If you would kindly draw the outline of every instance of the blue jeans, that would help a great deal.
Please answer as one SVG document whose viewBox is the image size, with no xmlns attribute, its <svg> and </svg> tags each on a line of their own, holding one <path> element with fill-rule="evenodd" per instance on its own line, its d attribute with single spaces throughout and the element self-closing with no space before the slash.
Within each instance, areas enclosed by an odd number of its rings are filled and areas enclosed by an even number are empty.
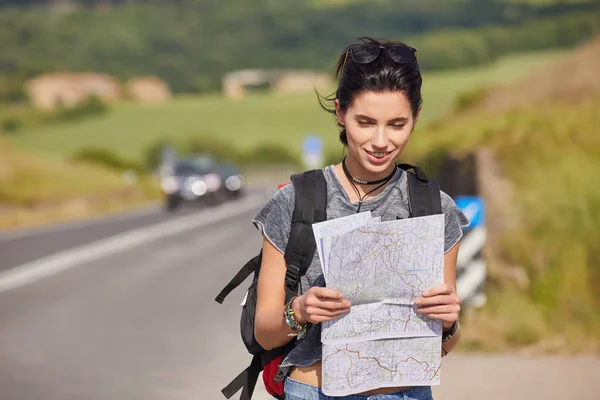
<svg viewBox="0 0 600 400">
<path fill-rule="evenodd" d="M 388 394 L 382 394 L 369 396 L 363 395 L 351 395 L 343 397 L 337 397 L 327 396 L 322 392 L 320 388 L 296 381 L 287 377 L 285 381 L 285 396 L 286 400 L 335 400 L 339 399 L 348 400 L 433 400 L 431 387 L 427 386 L 423 386 L 415 387 Z"/>
</svg>

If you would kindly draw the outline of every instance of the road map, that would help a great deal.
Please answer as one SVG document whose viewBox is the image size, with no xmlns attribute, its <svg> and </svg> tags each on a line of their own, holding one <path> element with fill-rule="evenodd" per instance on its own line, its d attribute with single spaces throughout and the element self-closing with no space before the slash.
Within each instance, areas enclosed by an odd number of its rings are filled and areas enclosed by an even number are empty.
<svg viewBox="0 0 600 400">
<path fill-rule="evenodd" d="M 345 343 L 377 339 L 402 338 L 420 336 L 440 336 L 442 329 L 440 323 L 417 314 L 411 305 L 405 305 L 382 303 L 372 303 L 353 306 L 351 312 L 342 318 L 332 321 L 322 323 L 321 339 L 323 343 Z"/>
<path fill-rule="evenodd" d="M 444 215 L 436 215 L 427 217 L 415 218 L 372 224 L 332 238 L 326 281 L 328 288 L 339 291 L 351 302 L 352 308 L 350 313 L 322 325 L 322 342 L 393 338 L 419 336 L 441 336 L 441 324 L 416 313 L 414 309 L 414 298 L 420 296 L 423 291 L 443 283 Z"/>
<path fill-rule="evenodd" d="M 329 259 L 322 260 L 327 287 L 341 292 L 352 305 L 350 313 L 322 324 L 323 359 L 324 393 L 328 395 L 347 395 L 381 387 L 439 384 L 441 323 L 415 313 L 414 298 L 422 295 L 422 291 L 443 284 L 444 215 L 440 215 L 383 222 L 374 221 L 371 217 L 361 216 L 363 225 L 358 228 L 359 219 L 340 221 L 337 230 L 333 223 L 320 232 L 318 247 L 322 245 L 321 254 Z M 387 365 L 380 372 L 374 365 Z M 419 368 L 426 364 L 432 368 Z"/>
<path fill-rule="evenodd" d="M 370 211 L 349 216 L 317 223 L 312 225 L 314 235 L 317 245 L 317 250 L 321 263 L 323 272 L 326 277 L 327 273 L 327 263 L 329 259 L 329 241 L 332 236 L 350 232 L 356 229 L 367 225 L 372 222 L 380 222 L 380 217 L 373 218 Z M 327 240 L 327 245 L 323 242 Z"/>
<path fill-rule="evenodd" d="M 342 396 L 359 393 L 384 387 L 439 385 L 440 380 L 441 350 L 441 337 L 420 338 L 367 341 L 348 344 L 323 344 L 323 370 L 322 391 L 329 396 Z"/>
</svg>

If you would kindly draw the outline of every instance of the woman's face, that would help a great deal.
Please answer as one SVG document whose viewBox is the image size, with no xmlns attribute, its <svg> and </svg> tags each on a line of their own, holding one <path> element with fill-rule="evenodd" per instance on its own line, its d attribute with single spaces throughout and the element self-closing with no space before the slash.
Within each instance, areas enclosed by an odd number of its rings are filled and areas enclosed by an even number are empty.
<svg viewBox="0 0 600 400">
<path fill-rule="evenodd" d="M 397 158 L 401 155 L 419 116 L 414 117 L 409 100 L 404 92 L 385 92 L 381 93 L 369 91 L 357 95 L 345 113 L 341 111 L 339 104 L 336 99 L 336 112 L 339 123 L 345 127 L 347 135 L 348 147 L 348 165 L 359 178 L 371 180 L 386 175 L 390 172 Z"/>
</svg>

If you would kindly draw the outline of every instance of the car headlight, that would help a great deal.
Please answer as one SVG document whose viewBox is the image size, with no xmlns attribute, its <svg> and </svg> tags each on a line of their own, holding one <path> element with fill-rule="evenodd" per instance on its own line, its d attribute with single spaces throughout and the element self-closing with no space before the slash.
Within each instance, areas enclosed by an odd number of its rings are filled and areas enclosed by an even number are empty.
<svg viewBox="0 0 600 400">
<path fill-rule="evenodd" d="M 162 178 L 161 183 L 161 189 L 162 189 L 164 193 L 169 194 L 169 195 L 174 193 L 178 190 L 180 185 L 178 179 L 172 176 L 167 176 Z"/>
<path fill-rule="evenodd" d="M 230 191 L 237 191 L 241 189 L 243 185 L 243 177 L 240 175 L 234 175 L 230 176 L 226 179 L 225 184 L 226 188 Z"/>
<path fill-rule="evenodd" d="M 207 186 L 205 182 L 201 180 L 197 180 L 192 183 L 191 188 L 192 193 L 199 197 L 207 193 Z"/>
<path fill-rule="evenodd" d="M 201 177 L 197 176 L 191 176 L 186 179 L 185 184 L 186 190 L 190 192 L 199 197 L 207 193 L 207 185 Z"/>
<path fill-rule="evenodd" d="M 216 174 L 212 173 L 203 176 L 203 179 L 206 184 L 208 192 L 216 192 L 221 187 L 222 183 L 221 178 Z"/>
</svg>

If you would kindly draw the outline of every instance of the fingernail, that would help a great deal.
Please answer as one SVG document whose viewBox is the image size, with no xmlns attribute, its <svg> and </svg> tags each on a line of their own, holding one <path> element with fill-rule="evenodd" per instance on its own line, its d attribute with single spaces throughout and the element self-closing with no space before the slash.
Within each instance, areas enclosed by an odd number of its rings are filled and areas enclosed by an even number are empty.
<svg viewBox="0 0 600 400">
<path fill-rule="evenodd" d="M 422 300 L 420 299 L 416 299 L 415 302 L 415 304 L 422 304 Z"/>
<path fill-rule="evenodd" d="M 423 296 L 429 296 L 430 295 L 430 291 L 425 291 L 424 293 L 423 291 Z"/>
</svg>

